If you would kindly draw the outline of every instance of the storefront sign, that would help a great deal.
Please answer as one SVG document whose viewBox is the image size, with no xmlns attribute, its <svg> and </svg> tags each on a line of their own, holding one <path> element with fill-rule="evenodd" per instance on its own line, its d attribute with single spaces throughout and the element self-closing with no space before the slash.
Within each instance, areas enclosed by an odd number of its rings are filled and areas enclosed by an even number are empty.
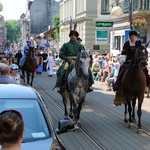
<svg viewBox="0 0 150 150">
<path fill-rule="evenodd" d="M 97 31 L 96 32 L 96 39 L 95 44 L 102 45 L 108 44 L 108 31 L 106 30 L 107 31 L 99 30 Z"/>
<path fill-rule="evenodd" d="M 113 26 L 113 22 L 96 22 L 96 27 L 112 27 Z"/>
</svg>

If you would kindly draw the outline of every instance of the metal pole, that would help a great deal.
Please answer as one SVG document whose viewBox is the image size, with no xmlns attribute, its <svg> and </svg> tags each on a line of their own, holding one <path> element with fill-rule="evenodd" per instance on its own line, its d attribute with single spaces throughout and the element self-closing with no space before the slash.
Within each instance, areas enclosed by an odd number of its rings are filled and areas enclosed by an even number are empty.
<svg viewBox="0 0 150 150">
<path fill-rule="evenodd" d="M 132 22 L 132 10 L 133 0 L 129 0 L 129 17 L 130 29 L 131 31 L 133 29 Z"/>
<path fill-rule="evenodd" d="M 70 32 L 72 29 L 72 19 L 70 15 L 70 22 L 69 20 L 70 26 Z"/>
</svg>

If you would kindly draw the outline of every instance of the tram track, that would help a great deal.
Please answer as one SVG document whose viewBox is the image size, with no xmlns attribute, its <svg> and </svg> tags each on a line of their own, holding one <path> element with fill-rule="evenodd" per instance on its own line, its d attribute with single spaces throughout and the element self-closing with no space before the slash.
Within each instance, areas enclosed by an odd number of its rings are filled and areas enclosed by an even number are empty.
<svg viewBox="0 0 150 150">
<path fill-rule="evenodd" d="M 36 81 L 36 85 L 40 90 L 40 91 L 50 102 L 51 103 L 56 107 L 58 111 L 62 114 L 64 113 L 64 108 L 62 104 L 63 103 L 61 103 L 57 101 L 55 96 L 54 95 L 49 93 L 48 90 L 44 90 L 46 89 L 41 86 L 43 85 L 41 85 L 37 82 Z M 94 137 L 96 136 L 94 136 L 81 125 L 80 130 L 91 142 L 97 149 L 98 150 L 106 150 L 106 148 L 102 145 L 104 144 L 101 144 L 99 140 Z M 101 109 L 102 109 L 107 112 L 111 114 L 117 118 L 123 121 L 123 120 L 122 116 L 115 112 L 116 111 L 110 110 L 109 106 L 104 105 L 103 103 L 99 101 L 98 102 L 91 100 L 93 99 L 86 98 L 86 101 L 90 102 L 90 104 L 95 105 Z M 149 130 L 147 126 L 147 128 L 143 126 L 142 127 L 142 128 L 143 136 L 144 134 L 150 136 L 150 130 Z M 132 128 L 136 129 L 138 128 L 136 124 L 134 124 L 133 123 Z"/>
<path fill-rule="evenodd" d="M 49 101 L 50 99 L 50 101 L 57 109 L 59 111 L 62 113 L 64 113 L 64 109 L 62 105 L 58 102 L 56 101 L 54 97 L 44 90 L 44 89 L 39 83 L 35 82 L 35 83 L 40 89 L 40 93 L 45 96 Z M 101 141 L 99 141 L 89 132 L 81 125 L 80 130 L 92 143 L 97 149 L 98 150 L 107 150 L 103 145 L 103 144 L 99 142 Z"/>
<path fill-rule="evenodd" d="M 95 105 L 108 112 L 112 114 L 116 117 L 122 120 L 123 120 L 121 116 L 117 114 L 110 110 L 109 109 L 108 107 L 107 109 L 105 105 L 104 107 L 102 103 L 93 101 L 94 100 L 87 99 L 89 102 Z M 146 134 L 146 135 L 150 136 L 150 130 L 143 126 L 142 129 L 142 133 Z M 61 107 L 61 110 L 64 114 L 64 108 L 58 103 L 56 103 L 60 106 L 58 107 Z M 138 126 L 137 125 L 133 123 L 132 126 L 133 127 L 137 129 L 138 129 Z M 53 99 L 55 98 L 53 97 L 49 94 L 47 93 L 49 96 L 50 97 Z M 82 129 L 86 132 L 87 132 L 86 129 L 83 129 L 82 125 L 81 128 Z M 40 86 L 41 88 L 42 90 L 42 85 L 41 87 L 37 82 L 38 86 Z M 87 134 L 88 136 L 88 133 Z"/>
<path fill-rule="evenodd" d="M 110 108 L 106 108 L 106 105 L 105 107 L 101 105 L 103 105 L 103 104 L 99 102 L 99 103 L 96 102 L 89 99 L 87 99 L 90 103 L 94 104 L 104 110 L 112 114 L 116 117 L 122 120 L 123 120 L 122 117 L 110 110 L 108 109 Z M 147 135 L 150 136 L 150 130 L 145 128 L 146 127 L 142 127 L 142 132 Z M 138 128 L 138 126 L 133 123 L 132 126 L 136 128 L 137 130 Z"/>
</svg>

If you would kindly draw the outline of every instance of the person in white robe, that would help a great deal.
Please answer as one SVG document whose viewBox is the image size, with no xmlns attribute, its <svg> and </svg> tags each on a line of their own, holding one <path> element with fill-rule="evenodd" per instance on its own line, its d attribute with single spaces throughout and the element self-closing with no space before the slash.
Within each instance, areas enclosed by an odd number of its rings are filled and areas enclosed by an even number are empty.
<svg viewBox="0 0 150 150">
<path fill-rule="evenodd" d="M 52 53 L 53 52 L 49 52 L 49 54 L 46 60 L 43 61 L 46 62 L 47 62 L 47 72 L 48 76 L 52 77 L 53 76 L 53 72 L 54 60 Z"/>
</svg>

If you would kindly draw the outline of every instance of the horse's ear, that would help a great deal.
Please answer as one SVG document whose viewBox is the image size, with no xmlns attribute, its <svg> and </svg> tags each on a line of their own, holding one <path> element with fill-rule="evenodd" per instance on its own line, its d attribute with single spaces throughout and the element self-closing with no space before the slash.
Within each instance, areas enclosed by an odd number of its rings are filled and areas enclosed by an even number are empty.
<svg viewBox="0 0 150 150">
<path fill-rule="evenodd" d="M 147 48 L 149 44 L 150 41 L 148 41 L 146 45 L 145 43 L 145 47 Z"/>
</svg>

